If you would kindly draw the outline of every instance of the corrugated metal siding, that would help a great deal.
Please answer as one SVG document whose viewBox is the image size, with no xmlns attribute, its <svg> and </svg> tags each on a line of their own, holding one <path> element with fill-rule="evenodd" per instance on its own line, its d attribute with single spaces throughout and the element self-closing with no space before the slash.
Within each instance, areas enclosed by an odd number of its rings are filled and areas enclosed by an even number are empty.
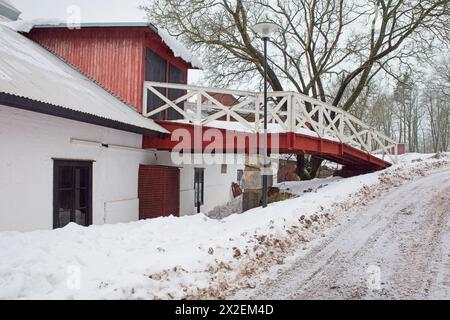
<svg viewBox="0 0 450 320">
<path fill-rule="evenodd" d="M 148 28 L 86 28 L 78 30 L 72 30 L 64 28 L 37 28 L 30 32 L 29 37 L 72 64 L 84 73 L 101 84 L 104 88 L 114 93 L 125 102 L 142 111 L 143 84 L 145 73 L 145 47 L 148 47 L 161 55 L 171 63 L 175 65 L 183 71 L 187 80 L 187 64 L 179 58 L 175 58 L 169 48 L 165 46 L 161 39 Z"/>
<path fill-rule="evenodd" d="M 138 195 L 139 199 L 139 218 L 142 219 L 152 218 L 172 215 L 179 216 L 180 178 L 180 172 L 178 168 L 149 165 L 141 165 L 139 169 Z"/>
</svg>

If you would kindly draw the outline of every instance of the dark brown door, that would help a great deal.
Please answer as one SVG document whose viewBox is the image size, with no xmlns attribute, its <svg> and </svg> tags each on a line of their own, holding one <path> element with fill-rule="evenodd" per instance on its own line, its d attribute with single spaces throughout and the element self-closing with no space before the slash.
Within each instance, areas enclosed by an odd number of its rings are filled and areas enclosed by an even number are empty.
<svg viewBox="0 0 450 320">
<path fill-rule="evenodd" d="M 59 228 L 63 227 L 69 223 L 73 222 L 83 226 L 88 226 L 92 224 L 92 161 L 76 161 L 54 160 L 54 197 L 53 202 L 54 210 L 54 228 Z"/>
<path fill-rule="evenodd" d="M 204 168 L 195 168 L 194 175 L 194 203 L 197 209 L 197 213 L 200 213 L 200 208 L 202 207 L 200 206 L 204 204 Z"/>
<path fill-rule="evenodd" d="M 140 165 L 139 172 L 139 184 L 138 188 L 139 206 L 139 219 L 145 219 L 172 215 L 179 216 L 180 208 L 180 172 L 179 168 L 150 165 Z"/>
</svg>

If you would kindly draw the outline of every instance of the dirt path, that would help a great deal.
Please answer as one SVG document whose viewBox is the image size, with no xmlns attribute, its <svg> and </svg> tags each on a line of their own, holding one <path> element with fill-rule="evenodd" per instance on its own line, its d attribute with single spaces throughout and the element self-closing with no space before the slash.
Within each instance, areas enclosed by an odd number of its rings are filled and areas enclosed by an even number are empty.
<svg viewBox="0 0 450 320">
<path fill-rule="evenodd" d="M 337 228 L 305 256 L 299 258 L 291 265 L 278 274 L 276 278 L 260 284 L 255 289 L 238 292 L 234 298 L 267 299 L 445 299 L 450 299 L 450 169 L 445 169 L 413 181 L 397 188 L 361 210 L 350 213 L 348 221 Z"/>
</svg>

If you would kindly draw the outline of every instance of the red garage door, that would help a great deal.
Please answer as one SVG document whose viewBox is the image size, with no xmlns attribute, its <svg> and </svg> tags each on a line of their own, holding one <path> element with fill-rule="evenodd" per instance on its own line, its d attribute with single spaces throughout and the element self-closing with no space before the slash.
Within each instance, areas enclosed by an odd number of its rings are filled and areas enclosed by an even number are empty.
<svg viewBox="0 0 450 320">
<path fill-rule="evenodd" d="M 139 183 L 138 187 L 139 207 L 139 218 L 144 219 L 172 215 L 179 216 L 180 179 L 180 172 L 178 168 L 152 165 L 140 165 L 139 172 Z"/>
</svg>

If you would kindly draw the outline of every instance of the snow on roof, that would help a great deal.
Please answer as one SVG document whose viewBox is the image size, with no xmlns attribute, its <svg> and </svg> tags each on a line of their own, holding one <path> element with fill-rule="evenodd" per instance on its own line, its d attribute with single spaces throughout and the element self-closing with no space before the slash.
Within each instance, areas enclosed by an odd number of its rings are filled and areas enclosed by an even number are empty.
<svg viewBox="0 0 450 320">
<path fill-rule="evenodd" d="M 112 27 L 144 27 L 149 28 L 159 35 L 163 41 L 173 52 L 175 57 L 178 57 L 191 64 L 195 68 L 203 68 L 201 61 L 180 42 L 169 34 L 167 31 L 157 28 L 153 24 L 146 22 L 115 22 L 107 23 L 103 22 L 95 23 L 89 22 L 91 23 L 81 23 L 80 28 L 96 28 L 103 27 L 107 28 Z M 33 20 L 20 20 L 6 23 L 7 26 L 19 32 L 29 33 L 32 28 L 66 28 L 67 24 L 60 20 L 37 19 Z"/>
<path fill-rule="evenodd" d="M 28 33 L 29 32 L 36 26 L 40 25 L 47 26 L 55 26 L 62 25 L 67 26 L 62 20 L 54 19 L 34 19 L 32 20 L 20 20 L 4 23 L 6 26 L 18 32 Z"/>
<path fill-rule="evenodd" d="M 152 120 L 143 116 L 135 110 L 128 106 L 54 55 L 39 45 L 7 27 L 0 25 L 0 83 L 0 92 L 51 104 L 74 111 L 144 129 L 167 133 L 167 131 Z"/>
<path fill-rule="evenodd" d="M 170 35 L 167 31 L 158 28 L 158 34 L 162 39 L 165 44 L 174 52 L 175 57 L 181 57 L 182 59 L 191 63 L 193 67 L 201 69 L 203 68 L 201 61 L 180 42 Z"/>
<path fill-rule="evenodd" d="M 1 20 L 0 21 L 7 21 L 16 20 L 20 14 L 21 12 L 11 3 L 7 0 L 0 0 L 0 16 Z"/>
</svg>

